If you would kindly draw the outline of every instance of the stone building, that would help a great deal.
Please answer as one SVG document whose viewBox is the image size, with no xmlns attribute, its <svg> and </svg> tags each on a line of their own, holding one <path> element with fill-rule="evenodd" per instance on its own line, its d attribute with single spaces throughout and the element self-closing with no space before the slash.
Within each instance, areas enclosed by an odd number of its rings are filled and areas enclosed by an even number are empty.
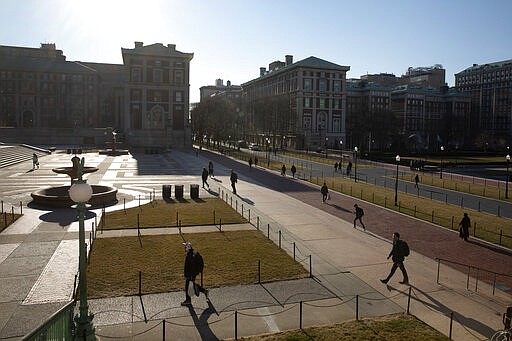
<svg viewBox="0 0 512 341">
<path fill-rule="evenodd" d="M 302 149 L 318 149 L 338 147 L 339 141 L 345 139 L 346 77 L 346 72 L 351 68 L 343 66 L 312 56 L 294 63 L 292 55 L 286 55 L 285 62 L 276 61 L 269 64 L 269 68 L 261 67 L 259 77 L 242 84 L 244 100 L 247 107 L 243 109 L 248 113 L 249 130 L 255 133 L 249 139 L 262 144 L 270 140 L 273 147 L 281 145 L 292 147 Z"/>
<path fill-rule="evenodd" d="M 126 146 L 134 148 L 149 148 L 161 150 L 190 144 L 190 130 L 188 122 L 189 84 L 190 61 L 193 57 L 193 53 L 183 53 L 176 50 L 174 45 L 155 44 L 146 46 L 136 41 L 134 49 L 122 49 L 123 64 L 109 64 L 89 62 L 67 61 L 62 51 L 57 49 L 55 44 L 41 44 L 40 48 L 0 46 L 0 130 L 2 142 L 25 143 L 40 145 L 67 145 L 103 147 L 112 138 L 106 134 L 115 131 Z"/>
</svg>

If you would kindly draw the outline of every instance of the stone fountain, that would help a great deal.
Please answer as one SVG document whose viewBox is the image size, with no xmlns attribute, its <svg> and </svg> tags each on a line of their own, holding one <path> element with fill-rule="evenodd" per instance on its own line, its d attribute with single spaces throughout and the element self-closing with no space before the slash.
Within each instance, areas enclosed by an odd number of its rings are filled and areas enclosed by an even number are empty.
<svg viewBox="0 0 512 341">
<path fill-rule="evenodd" d="M 61 186 L 45 188 L 31 193 L 34 203 L 46 207 L 69 207 L 75 204 L 71 199 L 68 192 L 70 187 L 78 178 L 78 169 L 80 161 L 80 158 L 75 155 L 71 160 L 73 166 L 69 167 L 61 167 L 52 169 L 53 172 L 60 174 L 65 174 L 69 176 L 71 180 L 69 186 Z M 109 205 L 117 203 L 117 189 L 111 186 L 99 185 L 91 185 L 93 191 L 92 198 L 87 202 L 93 206 Z M 97 172 L 98 168 L 96 167 L 90 167 L 84 166 L 81 174 Z"/>
</svg>

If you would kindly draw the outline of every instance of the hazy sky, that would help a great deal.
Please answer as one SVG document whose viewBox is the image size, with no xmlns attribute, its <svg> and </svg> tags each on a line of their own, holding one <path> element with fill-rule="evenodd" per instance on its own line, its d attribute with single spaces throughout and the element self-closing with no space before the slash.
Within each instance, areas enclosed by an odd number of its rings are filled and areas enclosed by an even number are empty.
<svg viewBox="0 0 512 341">
<path fill-rule="evenodd" d="M 232 84 L 240 84 L 258 77 L 260 68 L 276 60 L 284 61 L 285 54 L 292 54 L 295 61 L 314 56 L 342 65 L 351 66 L 346 77 L 357 78 L 366 73 L 393 73 L 398 76 L 404 74 L 409 66 L 429 66 L 441 63 L 446 70 L 448 85 L 454 85 L 454 74 L 472 65 L 512 59 L 512 0 L 449 0 L 439 1 L 399 0 L 353 0 L 308 0 L 146 0 L 142 1 L 122 0 L 0 0 L 0 45 L 31 47 L 38 48 L 42 42 L 55 43 L 69 61 L 82 61 L 122 64 L 121 47 L 134 48 L 134 41 L 142 41 L 146 45 L 155 43 L 172 44 L 181 52 L 192 52 L 190 89 L 192 102 L 199 100 L 199 87 L 214 84 L 215 79 L 231 80 Z"/>
</svg>

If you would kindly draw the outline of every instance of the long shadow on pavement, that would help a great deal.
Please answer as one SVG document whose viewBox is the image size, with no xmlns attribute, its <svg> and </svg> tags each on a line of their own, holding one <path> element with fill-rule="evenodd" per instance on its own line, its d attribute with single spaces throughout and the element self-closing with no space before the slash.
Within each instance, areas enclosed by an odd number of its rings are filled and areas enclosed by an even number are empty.
<svg viewBox="0 0 512 341">
<path fill-rule="evenodd" d="M 189 305 L 188 307 L 190 314 L 199 333 L 201 337 L 201 340 L 219 340 L 210 328 L 208 321 L 209 317 L 213 314 L 217 314 L 216 310 L 210 300 L 207 300 L 208 307 L 203 311 L 199 317 L 197 315 L 192 305 Z"/>
</svg>

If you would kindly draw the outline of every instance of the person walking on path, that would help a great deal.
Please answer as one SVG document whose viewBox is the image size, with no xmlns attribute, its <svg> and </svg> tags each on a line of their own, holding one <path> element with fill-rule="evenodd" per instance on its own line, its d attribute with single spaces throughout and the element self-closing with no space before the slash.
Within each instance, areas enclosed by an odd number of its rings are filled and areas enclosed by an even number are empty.
<svg viewBox="0 0 512 341">
<path fill-rule="evenodd" d="M 257 156 L 255 156 L 254 162 L 255 168 L 258 164 L 258 160 Z"/>
<path fill-rule="evenodd" d="M 207 169 L 204 166 L 202 173 L 202 187 L 205 188 L 205 184 L 208 188 L 209 190 L 209 185 L 207 181 L 208 177 L 209 174 Z"/>
<path fill-rule="evenodd" d="M 459 234 L 460 238 L 464 239 L 464 241 L 467 241 L 469 237 L 469 229 L 471 225 L 471 223 L 468 213 L 464 213 L 464 215 L 462 219 L 459 224 Z"/>
<path fill-rule="evenodd" d="M 416 187 L 419 191 L 419 180 L 420 182 L 419 176 L 417 173 L 414 179 L 415 181 L 415 189 Z"/>
<path fill-rule="evenodd" d="M 214 169 L 213 162 L 211 161 L 209 161 L 208 168 L 208 172 L 210 177 L 214 177 Z"/>
<path fill-rule="evenodd" d="M 396 231 L 393 235 L 393 245 L 392 249 L 387 258 L 388 259 L 392 256 L 393 265 L 389 274 L 385 279 L 379 280 L 386 285 L 390 279 L 394 274 L 397 268 L 401 269 L 403 276 L 403 280 L 399 284 L 409 284 L 409 280 L 407 272 L 404 266 L 404 262 L 405 258 L 409 253 L 409 249 L 406 242 L 400 240 L 400 234 Z"/>
<path fill-rule="evenodd" d="M 236 188 L 236 184 L 238 179 L 238 175 L 232 169 L 231 172 L 230 179 L 233 192 L 233 194 L 237 194 Z"/>
<path fill-rule="evenodd" d="M 364 231 L 365 231 L 365 226 L 363 222 L 362 223 L 362 218 L 364 215 L 364 210 L 356 204 L 354 204 L 355 212 L 354 210 L 355 216 L 355 218 L 353 223 L 353 227 L 356 228 L 356 221 L 359 220 L 359 221 L 362 226 Z"/>
<path fill-rule="evenodd" d="M 328 188 L 326 184 L 326 182 L 324 182 L 322 188 L 321 186 L 321 190 L 320 190 L 322 194 L 322 202 L 325 203 L 326 199 L 327 201 L 328 195 L 329 193 Z"/>
<path fill-rule="evenodd" d="M 202 291 L 208 300 L 208 290 L 204 288 L 199 284 L 195 282 L 195 279 L 198 274 L 202 273 L 204 265 L 203 257 L 198 252 L 194 252 L 191 242 L 182 243 L 186 251 L 186 255 L 184 265 L 185 289 L 185 300 L 180 304 L 183 306 L 191 306 L 191 298 L 189 294 L 189 286 L 193 284 L 194 293 L 197 297 Z"/>
<path fill-rule="evenodd" d="M 292 177 L 295 178 L 296 168 L 294 164 L 291 166 L 291 169 Z"/>
<path fill-rule="evenodd" d="M 337 172 L 338 168 L 338 162 L 335 162 L 334 167 L 334 172 Z"/>
<path fill-rule="evenodd" d="M 36 153 L 33 153 L 32 159 L 33 163 L 33 170 L 37 169 L 35 168 L 39 169 L 39 164 L 38 157 Z"/>
<path fill-rule="evenodd" d="M 352 167 L 352 163 L 350 160 L 347 166 L 346 171 L 347 177 L 350 177 L 350 175 Z"/>
<path fill-rule="evenodd" d="M 251 156 L 248 161 L 249 167 L 252 168 L 253 161 Z"/>
<path fill-rule="evenodd" d="M 281 170 L 281 174 L 282 176 L 286 176 L 286 168 L 285 164 L 283 164 Z"/>
</svg>

